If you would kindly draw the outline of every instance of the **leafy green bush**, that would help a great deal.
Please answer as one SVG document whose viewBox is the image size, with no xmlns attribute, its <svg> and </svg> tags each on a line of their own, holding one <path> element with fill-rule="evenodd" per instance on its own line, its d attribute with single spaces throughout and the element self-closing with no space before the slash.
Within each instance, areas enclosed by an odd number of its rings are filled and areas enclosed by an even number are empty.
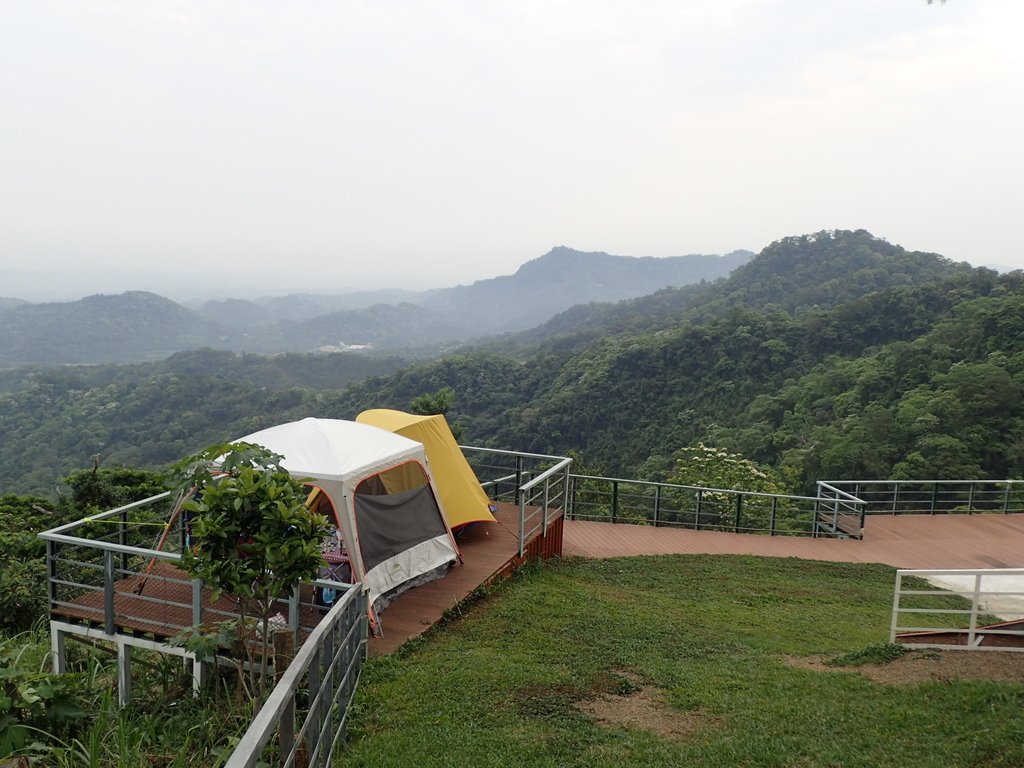
<svg viewBox="0 0 1024 768">
<path fill-rule="evenodd" d="M 192 496 L 182 507 L 191 517 L 193 546 L 183 553 L 182 564 L 192 577 L 199 578 L 214 591 L 214 600 L 222 591 L 239 598 L 240 613 L 239 632 L 247 629 L 247 618 L 258 617 L 257 629 L 263 648 L 268 645 L 270 617 L 276 600 L 287 594 L 297 583 L 314 579 L 324 562 L 320 544 L 331 530 L 328 519 L 305 506 L 307 490 L 302 481 L 291 476 L 281 464 L 282 457 L 261 446 L 243 443 L 213 445 L 179 463 L 180 490 Z M 259 678 L 250 677 L 250 694 L 259 700 L 266 694 L 268 654 L 259 654 Z M 253 643 L 240 636 L 241 645 L 251 654 Z"/>
<path fill-rule="evenodd" d="M 0 497 L 0 630 L 25 631 L 46 609 L 45 543 L 37 537 L 38 532 L 62 523 L 60 515 L 48 510 L 49 502 L 39 497 L 7 495 Z"/>
<path fill-rule="evenodd" d="M 24 560 L 0 555 L 0 629 L 18 632 L 28 629 L 46 610 L 47 604 L 45 563 L 42 559 L 32 560 Z"/>
<path fill-rule="evenodd" d="M 81 677 L 74 675 L 55 675 L 42 672 L 31 672 L 19 667 L 18 662 L 22 649 L 9 644 L 0 644 L 0 759 L 9 756 L 23 749 L 41 735 L 59 738 L 87 716 L 80 700 Z"/>
</svg>

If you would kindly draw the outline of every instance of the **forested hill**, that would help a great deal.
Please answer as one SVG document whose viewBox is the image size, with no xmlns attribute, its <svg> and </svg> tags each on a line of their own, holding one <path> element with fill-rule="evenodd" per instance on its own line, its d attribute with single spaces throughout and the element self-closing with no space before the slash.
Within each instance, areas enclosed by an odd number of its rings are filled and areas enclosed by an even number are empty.
<svg viewBox="0 0 1024 768">
<path fill-rule="evenodd" d="M 665 477 L 677 449 L 700 442 L 743 453 L 777 472 L 794 491 L 821 477 L 1021 477 L 1024 463 L 1024 276 L 958 265 L 935 255 L 909 252 L 860 232 L 835 232 L 778 241 L 726 280 L 575 313 L 583 322 L 566 324 L 567 334 L 505 354 L 473 349 L 331 390 L 257 388 L 230 376 L 161 374 L 123 386 L 64 386 L 58 372 L 0 397 L 0 469 L 9 488 L 32 489 L 54 481 L 55 469 L 86 466 L 95 452 L 111 460 L 158 465 L 210 440 L 233 437 L 263 426 L 309 415 L 351 419 L 365 407 L 408 407 L 413 398 L 450 386 L 457 394 L 450 417 L 464 424 L 466 442 L 541 452 L 577 452 L 588 467 L 622 475 Z"/>
<path fill-rule="evenodd" d="M 3 312 L 0 327 L 0 367 L 32 363 L 71 364 L 156 360 L 182 349 L 216 345 L 223 334 L 222 329 L 172 301 L 149 292 L 129 292 L 117 295 L 93 295 L 74 302 L 18 305 Z"/>
<path fill-rule="evenodd" d="M 10 297 L 0 297 L 0 312 L 21 305 L 28 303 L 21 299 Z"/>
<path fill-rule="evenodd" d="M 541 325 L 503 342 L 506 349 L 556 338 L 557 345 L 621 333 L 642 334 L 710 319 L 739 307 L 759 310 L 780 309 L 796 316 L 822 310 L 893 287 L 933 284 L 949 276 L 970 274 L 974 269 L 967 263 L 955 263 L 937 254 L 910 251 L 875 237 L 865 230 L 818 233 L 784 238 L 766 247 L 757 257 L 734 270 L 727 279 L 658 291 L 650 295 L 616 303 L 593 303 L 572 307 Z M 936 285 L 938 293 L 946 290 Z"/>
</svg>

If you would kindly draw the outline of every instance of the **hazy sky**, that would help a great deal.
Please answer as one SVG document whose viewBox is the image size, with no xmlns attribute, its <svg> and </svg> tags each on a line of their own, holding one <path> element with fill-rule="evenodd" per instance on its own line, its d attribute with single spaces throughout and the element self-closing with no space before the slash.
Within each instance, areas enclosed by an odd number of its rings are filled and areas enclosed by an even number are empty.
<svg viewBox="0 0 1024 768">
<path fill-rule="evenodd" d="M 940 252 L 954 259 L 1024 267 L 1020 228 L 1024 206 L 1024 4 L 1018 0 L 828 0 L 742 0 L 439 2 L 271 2 L 200 0 L 193 2 L 0 0 L 0 268 L 50 272 L 50 290 L 69 278 L 94 291 L 79 271 L 127 273 L 126 281 L 195 281 L 229 272 L 279 288 L 434 287 L 506 274 L 557 244 L 627 255 L 671 255 L 761 248 L 779 237 L 832 228 L 864 228 L 908 248 Z"/>
</svg>

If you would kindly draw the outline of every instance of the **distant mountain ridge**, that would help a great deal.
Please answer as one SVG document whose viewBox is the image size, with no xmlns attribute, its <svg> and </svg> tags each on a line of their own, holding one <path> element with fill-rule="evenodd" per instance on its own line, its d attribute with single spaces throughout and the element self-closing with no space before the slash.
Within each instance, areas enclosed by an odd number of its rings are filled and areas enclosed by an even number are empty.
<svg viewBox="0 0 1024 768">
<path fill-rule="evenodd" d="M 0 365 L 9 366 L 34 363 L 61 364 L 84 364 L 157 360 L 183 349 L 215 345 L 223 339 L 223 330 L 169 299 L 148 292 L 134 291 L 115 295 L 95 294 L 74 302 L 23 304 L 4 311 L 0 338 Z"/>
<path fill-rule="evenodd" d="M 27 304 L 28 302 L 22 299 L 11 297 L 0 297 L 0 313 L 8 309 L 21 305 Z"/>
<path fill-rule="evenodd" d="M 613 256 L 605 253 L 587 253 L 560 246 L 522 266 L 515 274 L 478 281 L 470 285 L 421 292 L 369 291 L 332 296 L 302 294 L 251 301 L 236 299 L 208 302 L 194 311 L 150 292 L 136 291 L 113 296 L 98 294 L 75 302 L 15 305 L 3 310 L 6 324 L 0 331 L 0 367 L 36 363 L 69 364 L 158 360 L 178 351 L 205 347 L 264 353 L 297 352 L 365 346 L 422 358 L 475 338 L 529 328 L 578 303 L 636 297 L 664 287 L 718 279 L 754 255 L 741 250 L 725 256 L 698 255 L 662 258 Z"/>
<path fill-rule="evenodd" d="M 477 281 L 470 285 L 436 290 L 429 293 L 423 305 L 472 323 L 476 330 L 476 336 L 533 327 L 574 305 L 593 302 L 616 301 L 642 296 L 670 286 L 681 286 L 722 278 L 755 256 L 751 251 L 735 251 L 725 255 L 691 255 L 671 257 L 630 257 L 611 255 L 604 252 L 584 252 L 559 245 L 542 256 L 525 263 L 512 275 Z"/>
</svg>

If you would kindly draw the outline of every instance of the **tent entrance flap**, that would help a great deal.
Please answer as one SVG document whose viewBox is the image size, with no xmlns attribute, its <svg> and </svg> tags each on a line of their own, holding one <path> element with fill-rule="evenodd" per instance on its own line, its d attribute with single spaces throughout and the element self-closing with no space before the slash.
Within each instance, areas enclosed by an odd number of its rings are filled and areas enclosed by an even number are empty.
<svg viewBox="0 0 1024 768">
<path fill-rule="evenodd" d="M 447 531 L 430 485 L 424 485 L 398 494 L 380 495 L 356 494 L 354 499 L 356 518 L 365 570 L 369 571 L 379 564 L 416 545 L 441 536 L 447 536 Z"/>
</svg>

